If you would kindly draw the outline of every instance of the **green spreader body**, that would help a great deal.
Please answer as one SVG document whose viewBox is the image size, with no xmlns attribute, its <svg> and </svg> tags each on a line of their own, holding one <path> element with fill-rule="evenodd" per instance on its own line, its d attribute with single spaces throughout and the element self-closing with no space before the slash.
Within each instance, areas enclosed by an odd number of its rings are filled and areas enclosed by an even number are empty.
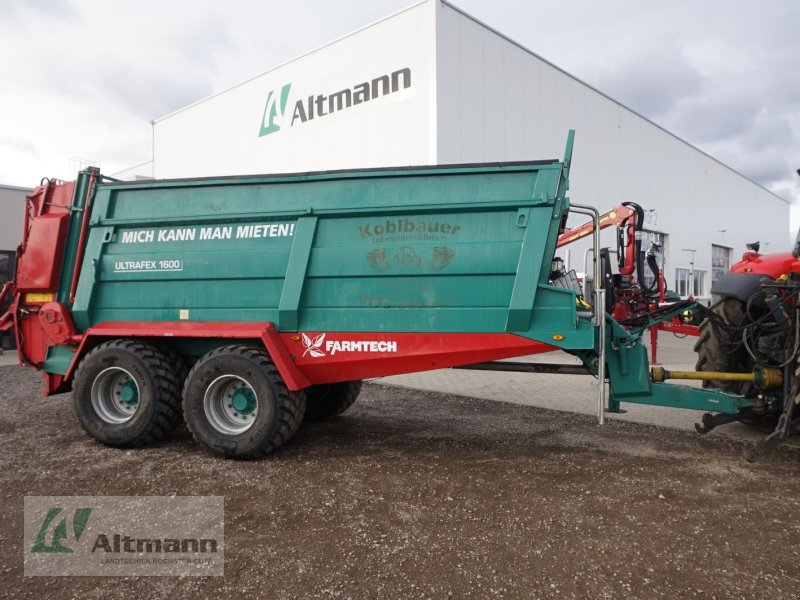
<svg viewBox="0 0 800 600">
<path fill-rule="evenodd" d="M 110 182 L 90 168 L 73 184 L 50 182 L 29 196 L 29 213 L 15 287 L 13 315 L 22 361 L 43 369 L 49 393 L 67 388 L 83 355 L 102 342 L 118 338 L 140 338 L 164 345 L 191 362 L 224 343 L 240 340 L 263 345 L 291 391 L 328 383 L 488 361 L 560 348 L 580 355 L 589 371 L 602 377 L 607 364 L 614 406 L 622 400 L 735 412 L 747 402 L 731 395 L 652 383 L 640 336 L 579 307 L 574 291 L 551 285 L 549 277 L 557 240 L 570 208 L 567 192 L 572 140 L 570 134 L 565 159 L 520 163 L 135 182 Z"/>
<path fill-rule="evenodd" d="M 583 348 L 593 345 L 592 326 L 576 319 L 575 293 L 547 285 L 558 230 L 566 211 L 566 168 L 558 161 L 490 166 L 378 171 L 97 185 L 72 315 L 79 331 L 107 322 L 220 322 L 273 323 L 279 331 L 458 333 L 515 333 L 531 339 L 551 341 L 553 334 L 564 335 L 563 347 Z"/>
</svg>

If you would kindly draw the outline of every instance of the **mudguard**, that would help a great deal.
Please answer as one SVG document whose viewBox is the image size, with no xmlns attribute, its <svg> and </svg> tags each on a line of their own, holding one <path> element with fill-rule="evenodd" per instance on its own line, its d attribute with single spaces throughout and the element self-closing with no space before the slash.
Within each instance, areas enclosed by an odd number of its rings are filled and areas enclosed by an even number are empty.
<svg viewBox="0 0 800 600">
<path fill-rule="evenodd" d="M 759 289 L 762 282 L 769 282 L 774 280 L 771 277 L 757 273 L 740 273 L 726 272 L 712 287 L 711 294 L 725 297 L 732 297 L 745 302 L 755 294 Z"/>
</svg>

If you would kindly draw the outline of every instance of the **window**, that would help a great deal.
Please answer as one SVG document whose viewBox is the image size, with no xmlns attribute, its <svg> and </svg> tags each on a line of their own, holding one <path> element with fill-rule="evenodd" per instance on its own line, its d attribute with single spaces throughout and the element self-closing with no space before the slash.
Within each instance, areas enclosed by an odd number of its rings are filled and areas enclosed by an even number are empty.
<svg viewBox="0 0 800 600">
<path fill-rule="evenodd" d="M 704 280 L 705 272 L 696 270 L 694 272 L 694 280 L 693 295 L 696 297 L 705 296 L 704 284 Z"/>
<path fill-rule="evenodd" d="M 711 279 L 713 288 L 714 283 L 720 279 L 730 268 L 730 248 L 716 245 L 712 245 L 712 275 Z"/>
<path fill-rule="evenodd" d="M 12 279 L 14 274 L 15 258 L 15 253 L 10 251 L 0 251 L 0 289 L 8 281 Z M 11 303 L 12 299 L 10 295 L 0 304 L 0 315 L 4 314 L 8 307 Z M 4 346 L 4 339 L 6 336 L 0 331 L 0 351 Z M 7 337 L 12 340 L 12 334 Z"/>
<path fill-rule="evenodd" d="M 13 278 L 14 258 L 16 253 L 9 251 L 0 251 L 0 288 L 5 283 Z"/>
<path fill-rule="evenodd" d="M 679 295 L 683 297 L 689 295 L 689 283 L 688 285 L 689 270 L 687 269 L 678 268 L 676 271 L 675 292 Z"/>
<path fill-rule="evenodd" d="M 696 297 L 703 296 L 705 292 L 704 287 L 704 279 L 705 271 L 694 270 L 692 279 L 690 276 L 690 270 L 683 268 L 676 268 L 675 291 L 682 297 L 686 297 L 691 296 Z"/>
</svg>

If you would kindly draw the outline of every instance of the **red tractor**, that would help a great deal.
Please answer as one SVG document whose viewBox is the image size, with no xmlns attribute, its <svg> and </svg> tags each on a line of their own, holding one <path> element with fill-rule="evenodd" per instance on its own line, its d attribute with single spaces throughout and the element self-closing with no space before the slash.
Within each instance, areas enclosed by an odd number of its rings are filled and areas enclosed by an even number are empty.
<svg viewBox="0 0 800 600">
<path fill-rule="evenodd" d="M 798 369 L 800 343 L 800 234 L 792 252 L 760 255 L 758 242 L 750 244 L 739 263 L 714 284 L 711 293 L 720 298 L 712 307 L 700 327 L 700 336 L 694 348 L 698 355 L 696 367 L 698 371 L 745 372 L 767 367 L 783 369 L 788 375 Z M 770 424 L 771 429 L 779 421 L 772 436 L 786 435 L 800 424 L 798 401 L 800 389 L 760 389 L 749 382 L 725 380 L 703 382 L 704 387 L 716 388 L 746 396 L 755 403 L 748 413 L 736 419 L 706 415 L 703 426 L 698 428 L 702 433 L 729 420 Z M 784 387 L 797 388 L 796 377 L 784 376 Z"/>
</svg>

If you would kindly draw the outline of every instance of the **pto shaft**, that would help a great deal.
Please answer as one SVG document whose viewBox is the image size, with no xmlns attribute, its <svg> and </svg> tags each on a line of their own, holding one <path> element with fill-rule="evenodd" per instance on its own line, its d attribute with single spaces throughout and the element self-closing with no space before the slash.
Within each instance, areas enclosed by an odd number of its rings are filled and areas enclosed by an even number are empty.
<svg viewBox="0 0 800 600">
<path fill-rule="evenodd" d="M 783 375 L 780 369 L 775 368 L 757 367 L 752 373 L 739 373 L 704 371 L 671 371 L 658 367 L 652 367 L 651 372 L 652 381 L 659 383 L 669 379 L 732 381 L 751 382 L 757 387 L 763 389 L 778 387 L 783 384 Z"/>
</svg>

